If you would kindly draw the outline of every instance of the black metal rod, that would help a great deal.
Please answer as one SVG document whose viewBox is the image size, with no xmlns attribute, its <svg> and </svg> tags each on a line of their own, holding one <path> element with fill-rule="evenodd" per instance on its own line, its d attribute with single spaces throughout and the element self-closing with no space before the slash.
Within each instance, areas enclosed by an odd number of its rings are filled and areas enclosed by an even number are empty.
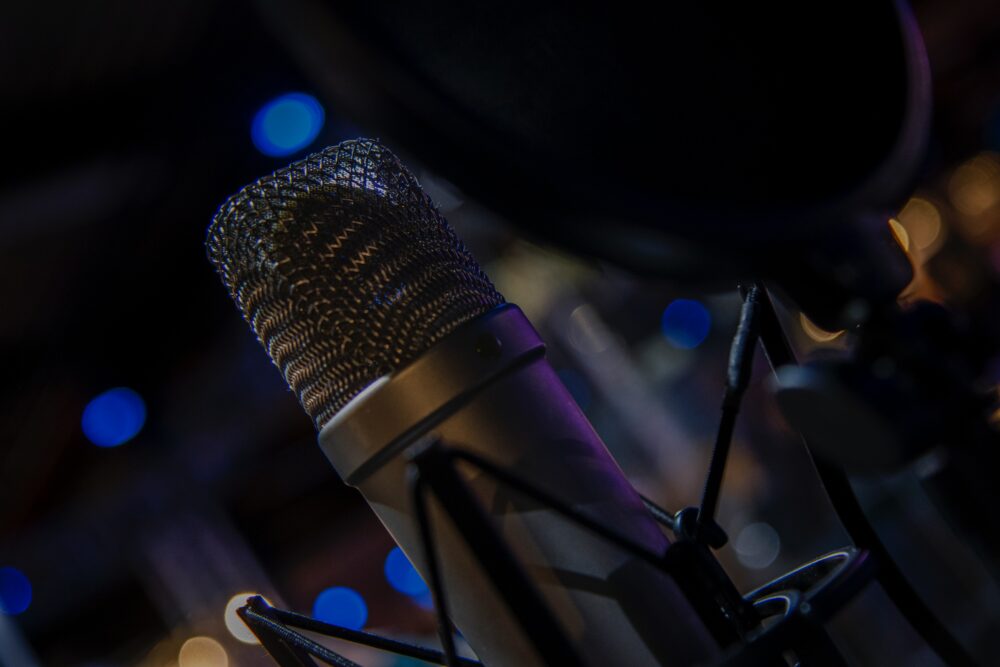
<svg viewBox="0 0 1000 667">
<path fill-rule="evenodd" d="M 252 607 L 256 608 L 260 605 L 269 607 L 265 601 L 259 596 L 254 596 L 246 606 L 237 609 L 237 614 L 250 629 L 258 639 L 262 646 L 280 667 L 317 667 L 315 662 L 308 653 L 295 643 L 284 640 L 275 633 L 271 627 L 260 622 L 256 616 L 248 615 L 247 611 Z"/>
<path fill-rule="evenodd" d="M 697 518 L 697 537 L 702 537 L 708 527 L 714 527 L 716 513 L 733 434 L 742 398 L 749 383 L 758 334 L 759 289 L 758 285 L 751 285 L 743 296 L 740 320 L 731 345 L 721 418 Z M 723 545 L 712 542 L 711 546 L 718 547 Z"/>
<path fill-rule="evenodd" d="M 238 614 L 254 632 L 271 655 L 283 667 L 316 667 L 315 662 L 308 656 L 312 655 L 336 667 L 363 667 L 358 664 L 271 619 L 249 606 L 238 609 Z"/>
<path fill-rule="evenodd" d="M 723 646 L 738 641 L 742 633 L 741 628 L 748 623 L 752 625 L 753 609 L 744 600 L 709 550 L 701 545 L 684 540 L 673 543 L 662 555 L 654 552 L 583 514 L 555 497 L 472 452 L 458 448 L 448 448 L 450 457 L 472 465 L 493 479 L 564 516 L 651 565 L 673 579 L 714 638 Z M 657 508 L 660 514 L 666 513 Z"/>
<path fill-rule="evenodd" d="M 810 583 L 803 570 L 814 567 L 831 556 L 822 557 L 798 570 L 774 581 L 755 591 L 764 597 L 773 596 L 791 590 L 783 618 L 769 627 L 760 631 L 745 645 L 732 650 L 716 667 L 759 667 L 766 664 L 786 664 L 780 656 L 789 650 L 795 653 L 802 667 L 840 667 L 846 663 L 823 628 L 823 624 L 867 586 L 873 580 L 875 571 L 874 562 L 867 551 L 852 550 L 843 552 L 844 556 L 834 568 L 817 581 Z"/>
<path fill-rule="evenodd" d="M 459 662 L 454 640 L 451 621 L 446 598 L 426 502 L 424 477 L 418 473 L 411 477 L 411 491 L 415 514 L 421 539 L 432 598 L 437 616 L 438 632 L 445 658 L 445 664 L 449 667 L 458 667 Z"/>
<path fill-rule="evenodd" d="M 857 546 L 870 552 L 877 565 L 877 579 L 900 613 L 929 646 L 946 664 L 958 667 L 973 666 L 977 664 L 972 656 L 933 613 L 902 573 L 865 514 L 845 472 L 839 467 L 813 457 L 807 441 L 803 439 L 818 475 L 836 512 L 848 534 Z M 798 362 L 782 328 L 772 301 L 763 286 L 758 284 L 760 291 L 760 341 L 773 371 L 784 365 L 794 365 Z"/>
<path fill-rule="evenodd" d="M 727 399 L 723 408 L 707 474 L 701 502 L 698 509 L 696 538 L 703 541 L 708 527 L 714 523 L 728 456 L 736 423 L 738 409 L 734 406 L 730 407 L 733 401 Z M 723 544 L 711 544 L 711 546 L 720 547 Z"/>
<path fill-rule="evenodd" d="M 447 665 L 445 654 L 440 651 L 361 631 L 329 624 L 304 615 L 272 607 L 259 597 L 254 599 L 253 607 L 259 612 L 286 626 L 306 630 L 347 641 L 440 665 Z M 482 667 L 482 662 L 458 656 L 456 663 L 462 667 Z M 266 609 L 260 606 L 265 604 Z M 255 602 L 259 599 L 260 603 Z"/>
<path fill-rule="evenodd" d="M 647 509 L 656 521 L 669 529 L 673 532 L 676 532 L 676 522 L 673 514 L 662 508 L 655 502 L 643 494 L 639 494 Z"/>
<path fill-rule="evenodd" d="M 263 647 L 279 667 L 318 667 L 316 663 L 306 651 L 297 646 L 281 640 L 270 627 L 255 622 L 241 615 L 244 621 L 257 637 Z"/>
<path fill-rule="evenodd" d="M 876 561 L 876 578 L 901 614 L 907 621 L 945 663 L 954 667 L 972 667 L 979 664 L 930 609 L 900 570 L 865 514 L 845 472 L 837 466 L 814 459 L 816 470 L 841 521 L 855 544 L 869 551 Z"/>
<path fill-rule="evenodd" d="M 456 472 L 452 458 L 439 443 L 432 443 L 413 458 L 422 483 L 437 496 L 444 511 L 449 517 L 484 571 L 488 572 L 496 590 L 545 664 L 555 667 L 585 664 L 567 637 L 542 597 L 519 564 L 506 543 L 496 532 L 479 501 Z"/>
</svg>

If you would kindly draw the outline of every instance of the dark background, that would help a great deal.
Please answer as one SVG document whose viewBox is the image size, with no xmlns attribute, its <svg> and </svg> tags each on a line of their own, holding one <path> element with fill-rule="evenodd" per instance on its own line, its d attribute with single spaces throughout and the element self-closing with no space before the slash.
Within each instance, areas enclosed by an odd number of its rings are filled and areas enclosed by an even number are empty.
<svg viewBox="0 0 1000 667">
<path fill-rule="evenodd" d="M 7 3 L 0 11 L 0 344 L 0 567 L 17 567 L 33 584 L 32 604 L 21 615 L 0 617 L 0 664 L 170 666 L 189 637 L 208 635 L 224 645 L 232 665 L 268 665 L 260 647 L 238 643 L 225 629 L 221 613 L 232 594 L 259 591 L 277 604 L 308 613 L 317 594 L 328 586 L 349 585 L 366 597 L 370 629 L 434 641 L 430 612 L 388 585 L 381 567 L 393 543 L 355 492 L 341 484 L 315 445 L 315 431 L 237 314 L 204 257 L 204 231 L 217 205 L 237 188 L 293 159 L 264 157 L 250 141 L 250 123 L 262 104 L 288 90 L 310 92 L 325 103 L 326 124 L 307 151 L 371 132 L 364 117 L 345 117 L 253 6 L 224 0 L 132 3 L 104 0 L 86 3 Z M 727 347 L 739 306 L 732 294 L 706 293 L 698 284 L 640 281 L 619 269 L 528 242 L 502 219 L 423 167 L 420 156 L 401 153 L 509 300 L 521 304 L 549 342 L 552 361 L 638 487 L 672 508 L 696 499 L 713 433 Z M 935 83 L 933 135 L 915 206 L 903 210 L 899 220 L 915 239 L 938 215 L 939 235 L 958 234 L 1000 260 L 1000 117 L 1000 6 L 989 2 L 920 0 L 914 8 L 928 48 Z M 745 590 L 814 555 L 847 543 L 795 438 L 784 425 L 759 380 L 747 399 L 722 510 L 723 524 L 735 539 L 721 557 Z M 987 653 L 998 616 L 995 585 L 937 523 L 932 508 L 902 480 L 863 487 L 870 508 L 918 580 L 946 575 L 922 587 L 971 644 Z M 860 663 L 935 664 L 875 591 L 863 598 L 841 624 L 839 640 Z M 81 432 L 81 414 L 91 397 L 122 385 L 142 395 L 149 413 L 142 432 L 120 448 L 95 448 Z M 661 313 L 676 298 L 699 299 L 713 316 L 709 338 L 693 350 L 677 348 L 661 332 Z M 822 343 L 802 329 L 797 311 L 787 310 L 789 330 L 804 352 L 838 353 L 845 336 Z M 940 299 L 940 289 L 919 273 L 911 292 Z M 933 239 L 911 253 L 918 265 L 935 251 Z M 376 655 L 360 654 L 364 664 L 393 664 Z M 874 638 L 863 630 L 874 622 L 885 628 Z"/>
</svg>

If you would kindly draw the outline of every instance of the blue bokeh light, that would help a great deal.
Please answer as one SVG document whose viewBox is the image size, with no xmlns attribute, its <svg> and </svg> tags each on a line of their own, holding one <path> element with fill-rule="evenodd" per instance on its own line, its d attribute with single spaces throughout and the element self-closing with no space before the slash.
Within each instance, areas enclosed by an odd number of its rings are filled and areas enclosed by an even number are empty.
<svg viewBox="0 0 1000 667">
<path fill-rule="evenodd" d="M 709 311 L 699 301 L 688 299 L 677 299 L 669 304 L 663 314 L 661 322 L 662 333 L 667 340 L 676 347 L 684 349 L 694 349 L 706 339 L 711 327 L 711 317 Z"/>
<path fill-rule="evenodd" d="M 29 580 L 20 570 L 10 566 L 0 568 L 0 613 L 10 615 L 16 615 L 26 611 L 32 601 L 32 588 Z"/>
<path fill-rule="evenodd" d="M 146 407 L 144 401 L 135 391 L 125 387 L 119 387 L 105 391 L 91 400 L 83 411 L 81 425 L 85 436 L 94 444 L 101 447 L 113 447 L 123 444 L 137 435 L 144 425 L 146 417 Z"/>
<path fill-rule="evenodd" d="M 258 111 L 253 120 L 251 128 L 251 138 L 256 148 L 267 156 L 278 157 L 290 155 L 306 147 L 315 140 L 323 126 L 325 116 L 323 108 L 316 98 L 303 93 L 287 93 L 268 102 Z"/>
<path fill-rule="evenodd" d="M 353 589 L 346 587 L 332 587 L 324 590 L 317 597 L 313 606 L 313 617 L 317 619 L 330 624 L 357 630 L 363 628 L 367 620 L 368 608 L 362 596 Z"/>
<path fill-rule="evenodd" d="M 429 593 L 429 589 L 420 575 L 399 547 L 395 547 L 389 553 L 385 561 L 384 570 L 386 578 L 392 587 L 398 591 L 414 598 L 425 598 Z"/>
</svg>

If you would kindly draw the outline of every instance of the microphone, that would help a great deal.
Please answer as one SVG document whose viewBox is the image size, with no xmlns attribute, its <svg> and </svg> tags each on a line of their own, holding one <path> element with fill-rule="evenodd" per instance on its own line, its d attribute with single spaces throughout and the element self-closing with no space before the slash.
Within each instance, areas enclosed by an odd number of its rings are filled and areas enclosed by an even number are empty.
<svg viewBox="0 0 1000 667">
<path fill-rule="evenodd" d="M 208 231 L 207 254 L 242 314 L 319 430 L 319 444 L 344 481 L 356 487 L 424 578 L 428 577 L 412 496 L 408 491 L 408 449 L 430 437 L 471 452 L 548 493 L 656 553 L 666 553 L 669 542 L 544 357 L 544 344 L 517 306 L 507 304 L 410 173 L 383 145 L 361 138 L 330 147 L 256 181 L 223 203 Z M 689 665 L 718 656 L 718 646 L 672 578 L 629 553 L 486 476 L 462 465 L 456 467 L 552 612 L 584 664 Z M 522 631 L 518 611 L 509 609 L 489 572 L 484 572 L 438 502 L 427 505 L 446 599 L 453 620 L 481 660 L 491 667 L 548 664 Z"/>
</svg>

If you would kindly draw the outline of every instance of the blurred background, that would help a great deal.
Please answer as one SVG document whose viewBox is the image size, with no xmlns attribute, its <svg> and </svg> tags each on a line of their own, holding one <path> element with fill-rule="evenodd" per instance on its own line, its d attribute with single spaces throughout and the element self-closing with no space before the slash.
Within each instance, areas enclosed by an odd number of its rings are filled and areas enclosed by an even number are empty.
<svg viewBox="0 0 1000 667">
<path fill-rule="evenodd" d="M 341 483 L 316 446 L 314 429 L 236 311 L 204 257 L 204 232 L 217 206 L 236 189 L 298 157 L 340 140 L 371 135 L 364 117 L 350 117 L 324 96 L 285 42 L 253 6 L 226 0 L 132 2 L 102 0 L 86 3 L 7 3 L 0 11 L 0 116 L 6 129 L 0 182 L 0 340 L 4 349 L 0 397 L 0 665 L 199 667 L 273 664 L 232 612 L 251 593 L 261 593 L 273 604 L 353 627 L 434 643 L 434 625 L 425 588 L 357 492 Z M 508 299 L 519 304 L 547 340 L 552 363 L 636 486 L 672 511 L 698 499 L 715 430 L 728 350 L 740 306 L 735 290 L 705 290 L 697 284 L 641 280 L 617 268 L 535 244 L 413 155 L 398 151 Z M 917 191 L 889 224 L 919 270 L 904 298 L 945 299 L 972 279 L 970 264 L 955 262 L 937 273 L 921 270 L 950 239 L 961 238 L 1000 270 L 1000 5 L 984 0 L 916 0 L 914 9 L 928 49 L 934 80 L 934 118 L 930 154 Z M 802 444 L 783 422 L 766 388 L 766 365 L 761 357 L 744 405 L 721 508 L 721 523 L 732 538 L 720 557 L 742 590 L 747 590 L 814 556 L 850 543 L 825 498 Z M 929 503 L 902 478 L 856 484 L 884 538 L 948 623 L 984 656 L 1000 619 L 997 584 L 953 536 Z M 876 588 L 862 596 L 837 623 L 838 642 L 862 664 L 937 664 Z M 783 311 L 787 331 L 803 356 L 843 355 L 850 334 L 822 330 L 790 306 Z M 366 665 L 408 665 L 407 661 L 343 646 L 338 649 Z"/>
</svg>

